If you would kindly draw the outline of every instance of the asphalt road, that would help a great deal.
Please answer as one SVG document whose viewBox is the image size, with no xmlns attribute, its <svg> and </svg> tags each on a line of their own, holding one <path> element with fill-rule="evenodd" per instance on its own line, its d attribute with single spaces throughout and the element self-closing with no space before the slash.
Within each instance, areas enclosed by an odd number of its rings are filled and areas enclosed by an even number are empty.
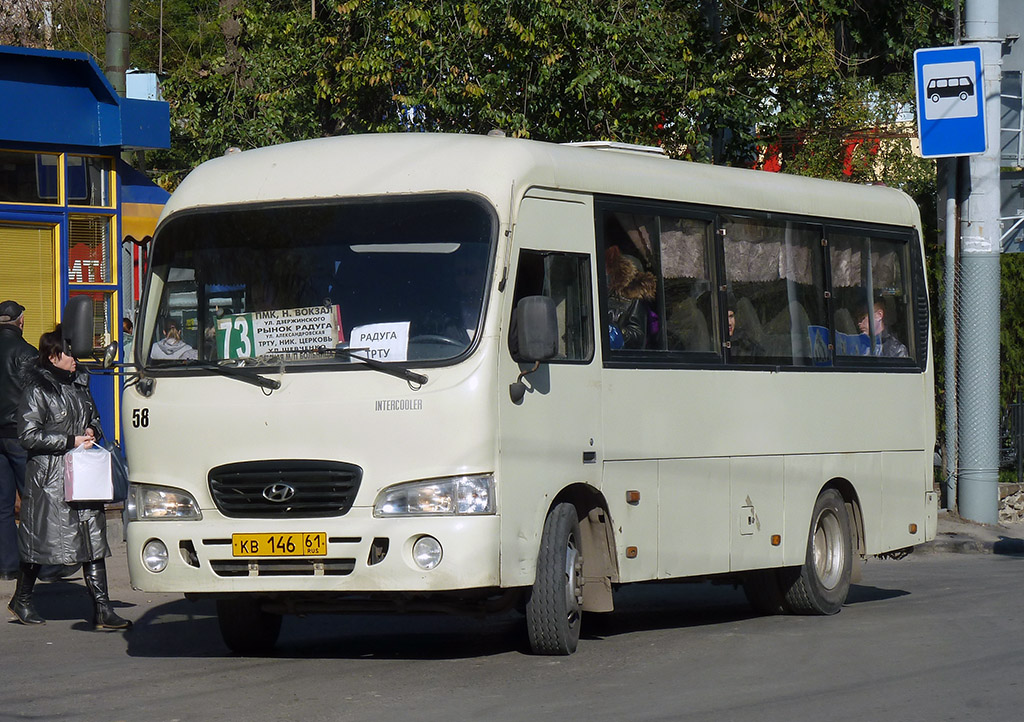
<svg viewBox="0 0 1024 722">
<path fill-rule="evenodd" d="M 566 658 L 528 656 L 519 617 L 485 619 L 430 616 L 316 616 L 286 619 L 276 655 L 249 659 L 230 654 L 220 640 L 212 605 L 127 590 L 122 555 L 109 560 L 120 613 L 137 621 L 130 633 L 90 631 L 84 622 L 90 605 L 81 579 L 39 585 L 37 605 L 49 622 L 44 627 L 0 624 L 0 720 L 260 721 L 265 720 L 573 720 L 858 721 L 1018 720 L 1022 717 L 1021 638 L 1024 625 L 1024 557 L 938 553 L 894 561 L 869 561 L 845 608 L 834 617 L 754 617 L 739 590 L 706 584 L 651 584 L 621 590 L 616 613 L 587 619 L 578 653 Z M 13 592 L 14 582 L 0 582 L 4 601 Z"/>
</svg>

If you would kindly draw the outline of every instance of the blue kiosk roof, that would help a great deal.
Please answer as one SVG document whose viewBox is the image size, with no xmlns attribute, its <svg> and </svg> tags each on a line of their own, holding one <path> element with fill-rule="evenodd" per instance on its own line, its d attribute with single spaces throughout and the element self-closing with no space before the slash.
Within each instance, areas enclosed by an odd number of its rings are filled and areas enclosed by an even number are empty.
<svg viewBox="0 0 1024 722">
<path fill-rule="evenodd" d="M 40 146 L 99 148 L 170 148 L 169 106 L 166 102 L 123 98 L 118 95 L 93 59 L 87 53 L 43 50 L 0 45 L 0 106 L 5 110 L 0 115 L 0 142 Z"/>
<path fill-rule="evenodd" d="M 117 170 L 121 185 L 121 202 L 126 203 L 132 203 L 162 205 L 166 203 L 170 196 L 168 192 L 154 183 L 143 173 L 133 168 L 119 159 L 117 163 Z"/>
</svg>

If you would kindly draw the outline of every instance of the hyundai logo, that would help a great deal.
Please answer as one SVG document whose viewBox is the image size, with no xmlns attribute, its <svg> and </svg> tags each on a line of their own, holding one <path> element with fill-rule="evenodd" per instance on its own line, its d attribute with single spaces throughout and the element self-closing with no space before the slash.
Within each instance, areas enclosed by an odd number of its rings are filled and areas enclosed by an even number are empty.
<svg viewBox="0 0 1024 722">
<path fill-rule="evenodd" d="M 296 492 L 292 486 L 284 483 L 275 483 L 265 488 L 262 493 L 262 496 L 269 501 L 277 503 L 283 503 L 288 501 L 294 497 Z"/>
</svg>

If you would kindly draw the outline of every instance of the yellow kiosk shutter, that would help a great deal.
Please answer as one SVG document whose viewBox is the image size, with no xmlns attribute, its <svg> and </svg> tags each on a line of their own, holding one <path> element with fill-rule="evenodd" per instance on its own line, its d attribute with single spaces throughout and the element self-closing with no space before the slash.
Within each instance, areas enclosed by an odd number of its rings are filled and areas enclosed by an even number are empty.
<svg viewBox="0 0 1024 722">
<path fill-rule="evenodd" d="M 24 337 L 32 346 L 37 346 L 40 335 L 53 329 L 57 320 L 56 279 L 55 265 L 56 245 L 56 225 L 0 224 L 0 251 L 4 259 L 0 267 L 0 301 L 11 299 L 26 307 Z"/>
</svg>

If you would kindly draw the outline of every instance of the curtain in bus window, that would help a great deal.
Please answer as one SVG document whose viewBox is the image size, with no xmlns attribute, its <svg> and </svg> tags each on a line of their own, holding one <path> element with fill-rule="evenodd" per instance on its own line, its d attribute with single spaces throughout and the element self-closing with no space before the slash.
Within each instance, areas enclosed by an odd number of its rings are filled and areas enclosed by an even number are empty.
<svg viewBox="0 0 1024 722">
<path fill-rule="evenodd" d="M 846 233 L 832 233 L 829 239 L 836 332 L 836 356 L 869 356 L 895 358 L 913 357 L 913 316 L 909 311 L 910 298 L 907 273 L 907 244 L 901 240 L 878 238 L 866 234 Z"/>
<path fill-rule="evenodd" d="M 652 262 L 653 252 L 651 237 L 656 230 L 651 216 L 626 213 L 619 213 L 613 214 L 632 245 L 623 248 L 623 252 L 637 257 L 643 266 L 649 268 Z"/>
<path fill-rule="evenodd" d="M 727 217 L 724 222 L 724 249 L 730 318 L 730 360 L 739 362 L 765 360 L 802 365 L 830 365 L 831 359 L 824 296 L 823 259 L 821 249 L 821 228 L 815 225 L 755 218 Z"/>
<path fill-rule="evenodd" d="M 716 318 L 717 297 L 711 279 L 710 222 L 704 220 L 661 216 L 659 243 L 663 291 L 664 347 L 672 351 L 710 352 L 720 348 Z"/>
</svg>

